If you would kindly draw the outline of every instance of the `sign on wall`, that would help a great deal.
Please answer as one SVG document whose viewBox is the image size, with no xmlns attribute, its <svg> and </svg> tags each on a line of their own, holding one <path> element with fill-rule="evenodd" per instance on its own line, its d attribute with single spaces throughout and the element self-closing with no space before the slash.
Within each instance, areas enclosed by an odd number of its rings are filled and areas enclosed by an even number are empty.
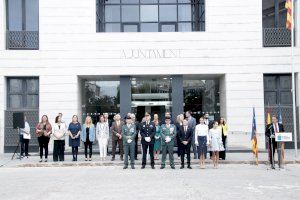
<svg viewBox="0 0 300 200">
<path fill-rule="evenodd" d="M 125 49 L 121 50 L 121 58 L 126 59 L 153 59 L 172 58 L 179 58 L 181 57 L 180 52 L 181 54 L 180 49 Z"/>
</svg>

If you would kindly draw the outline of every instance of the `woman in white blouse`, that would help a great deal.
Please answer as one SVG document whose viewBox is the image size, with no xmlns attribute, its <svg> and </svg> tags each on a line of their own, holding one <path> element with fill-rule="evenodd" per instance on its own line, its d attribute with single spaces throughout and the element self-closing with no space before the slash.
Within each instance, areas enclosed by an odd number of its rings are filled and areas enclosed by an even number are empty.
<svg viewBox="0 0 300 200">
<path fill-rule="evenodd" d="M 213 128 L 209 130 L 209 140 L 210 146 L 209 144 L 209 149 L 212 153 L 213 162 L 214 164 L 214 168 L 218 168 L 219 157 L 219 153 L 220 151 L 224 151 L 224 147 L 223 145 L 222 138 L 221 134 L 222 134 L 221 130 L 217 121 L 216 120 L 213 124 Z"/>
<path fill-rule="evenodd" d="M 55 119 L 55 123 L 52 130 L 53 134 L 52 137 L 54 141 L 53 154 L 53 161 L 55 162 L 59 160 L 60 161 L 64 161 L 65 140 L 65 136 L 67 132 L 67 129 L 66 124 L 61 121 L 61 117 L 59 116 L 58 115 Z"/>
<path fill-rule="evenodd" d="M 107 155 L 107 148 L 109 136 L 109 127 L 108 123 L 105 122 L 105 119 L 103 115 L 100 115 L 99 120 L 96 127 L 96 133 L 99 145 L 100 155 L 100 160 L 105 160 Z"/>
<path fill-rule="evenodd" d="M 200 124 L 196 125 L 195 130 L 195 143 L 197 147 L 198 151 L 198 155 L 200 155 L 200 165 L 201 169 L 204 169 L 205 167 L 205 155 L 207 152 L 207 146 L 209 141 L 208 138 L 208 132 L 209 130 L 208 125 L 205 124 L 204 119 L 202 116 L 199 120 Z"/>
</svg>

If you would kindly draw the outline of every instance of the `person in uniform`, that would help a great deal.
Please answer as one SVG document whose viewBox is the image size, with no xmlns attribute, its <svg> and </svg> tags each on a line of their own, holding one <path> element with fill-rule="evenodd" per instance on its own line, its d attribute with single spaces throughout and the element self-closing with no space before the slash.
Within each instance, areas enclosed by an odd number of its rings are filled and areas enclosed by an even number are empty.
<svg viewBox="0 0 300 200">
<path fill-rule="evenodd" d="M 170 117 L 166 117 L 165 120 L 165 125 L 164 123 L 161 127 L 162 148 L 162 157 L 161 168 L 159 169 L 163 169 L 165 168 L 166 156 L 168 150 L 168 154 L 169 152 L 170 165 L 172 169 L 175 169 L 174 162 L 173 151 L 174 145 L 174 141 L 176 137 L 176 126 L 173 124 L 171 124 L 171 119 Z"/>
<path fill-rule="evenodd" d="M 131 113 L 133 114 L 130 114 L 131 120 L 133 125 L 134 124 L 136 128 L 136 133 L 137 133 L 135 137 L 135 160 L 138 160 L 138 139 L 139 127 L 139 123 L 140 122 L 136 121 L 136 118 L 135 114 Z"/>
<path fill-rule="evenodd" d="M 186 153 L 187 155 L 187 168 L 192 169 L 190 165 L 191 157 L 190 159 L 190 154 L 191 146 L 193 135 L 193 130 L 192 128 L 188 126 L 188 122 L 187 119 L 184 119 L 182 123 L 184 124 L 181 127 L 180 125 L 178 136 L 179 134 L 179 141 L 182 145 L 181 146 L 181 154 L 180 152 L 181 158 L 181 165 L 180 169 L 183 169 L 184 167 L 184 158 Z"/>
<path fill-rule="evenodd" d="M 112 125 L 111 129 L 112 135 L 112 159 L 110 160 L 114 161 L 115 159 L 116 149 L 117 145 L 119 146 L 120 156 L 121 161 L 123 161 L 123 147 L 122 134 L 122 130 L 123 122 L 121 121 L 121 117 L 118 113 L 114 118 L 115 120 Z"/>
<path fill-rule="evenodd" d="M 132 121 L 131 116 L 127 116 L 126 119 L 126 125 L 125 123 L 122 127 L 122 131 L 123 145 L 125 154 L 124 167 L 123 169 L 127 169 L 128 167 L 128 156 L 130 155 L 131 168 L 134 169 L 135 169 L 134 165 L 135 159 L 134 160 L 135 152 L 135 138 L 137 133 L 136 132 L 136 127 L 134 123 L 132 123 Z"/>
<path fill-rule="evenodd" d="M 156 128 L 154 123 L 150 121 L 151 118 L 149 113 L 147 111 L 145 114 L 145 122 L 141 123 L 140 130 L 141 140 L 143 152 L 142 165 L 142 169 L 144 169 L 146 164 L 146 162 L 147 152 L 149 148 L 149 152 L 151 161 L 151 165 L 152 169 L 155 169 L 154 164 L 155 166 L 154 159 L 154 146 L 155 140 Z"/>
</svg>

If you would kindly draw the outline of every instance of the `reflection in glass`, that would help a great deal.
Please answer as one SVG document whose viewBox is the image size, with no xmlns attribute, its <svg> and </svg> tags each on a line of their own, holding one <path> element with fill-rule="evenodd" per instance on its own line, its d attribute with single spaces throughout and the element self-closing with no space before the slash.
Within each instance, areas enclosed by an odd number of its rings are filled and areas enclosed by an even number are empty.
<svg viewBox="0 0 300 200">
<path fill-rule="evenodd" d="M 120 6 L 112 5 L 108 5 L 110 6 L 105 6 L 105 21 L 108 22 L 120 22 Z"/>
<path fill-rule="evenodd" d="M 134 25 L 124 24 L 123 27 L 123 31 L 126 32 L 138 32 L 138 25 Z"/>
<path fill-rule="evenodd" d="M 9 84 L 9 89 L 10 91 L 8 92 L 13 93 L 21 93 L 23 88 L 22 85 L 22 79 L 10 79 Z"/>
<path fill-rule="evenodd" d="M 161 32 L 175 32 L 176 30 L 176 25 L 174 24 L 162 24 L 161 27 Z"/>
<path fill-rule="evenodd" d="M 22 95 L 9 95 L 9 101 L 11 110 L 12 109 L 22 108 L 23 106 Z"/>
<path fill-rule="evenodd" d="M 126 5 L 122 6 L 122 21 L 125 22 L 134 22 L 139 21 L 139 6 L 128 6 L 130 5 L 126 6 L 128 5 L 124 6 Z"/>
<path fill-rule="evenodd" d="M 119 113 L 120 111 L 119 107 L 120 99 L 119 81 L 85 81 L 84 83 L 84 87 L 82 90 L 83 95 L 82 96 L 82 109 L 83 113 L 101 113 L 105 112 L 112 113 Z"/>
<path fill-rule="evenodd" d="M 158 6 L 156 5 L 141 5 L 141 21 L 146 22 L 153 22 L 158 21 Z"/>
<path fill-rule="evenodd" d="M 178 31 L 183 32 L 190 32 L 192 29 L 191 23 L 178 23 Z"/>
<path fill-rule="evenodd" d="M 120 23 L 106 23 L 105 26 L 106 32 L 120 32 L 121 28 L 120 30 Z"/>
<path fill-rule="evenodd" d="M 184 93 L 184 104 L 185 102 L 184 111 L 192 110 L 193 114 L 197 116 L 197 119 L 201 116 L 206 112 L 209 112 L 210 115 L 214 115 L 216 119 L 217 117 L 218 119 L 220 110 L 219 103 L 219 81 L 218 79 L 208 80 L 192 80 L 184 79 L 183 83 Z"/>
<path fill-rule="evenodd" d="M 191 21 L 191 5 L 179 5 L 178 8 L 178 21 Z"/>
<path fill-rule="evenodd" d="M 156 23 L 141 23 L 141 32 L 158 32 L 158 24 Z"/>
<path fill-rule="evenodd" d="M 159 17 L 160 21 L 177 21 L 177 6 L 175 5 L 160 5 L 159 8 L 159 13 L 160 13 Z"/>
</svg>

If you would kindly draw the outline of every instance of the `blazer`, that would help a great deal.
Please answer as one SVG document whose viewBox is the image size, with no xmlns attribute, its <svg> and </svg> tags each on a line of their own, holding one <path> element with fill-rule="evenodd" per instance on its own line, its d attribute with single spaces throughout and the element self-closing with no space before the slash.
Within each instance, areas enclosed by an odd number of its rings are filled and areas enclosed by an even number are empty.
<svg viewBox="0 0 300 200">
<path fill-rule="evenodd" d="M 275 128 L 272 123 L 270 125 L 269 123 L 266 127 L 265 135 L 266 135 L 269 139 L 271 135 L 275 135 Z M 284 132 L 284 128 L 283 124 L 279 123 L 278 122 L 278 126 L 279 132 Z"/>
<path fill-rule="evenodd" d="M 124 146 L 131 145 L 135 145 L 135 138 L 137 133 L 136 130 L 136 126 L 133 124 L 131 124 L 128 128 L 127 124 L 124 124 L 122 127 L 123 144 Z M 128 142 L 127 144 L 127 140 L 130 139 L 133 141 L 129 144 Z"/>
<path fill-rule="evenodd" d="M 149 122 L 148 126 L 146 123 L 147 122 L 143 122 L 142 124 L 141 122 L 140 129 L 140 134 L 142 138 L 141 141 L 142 144 L 154 144 L 155 140 L 156 128 L 154 123 L 153 122 Z M 151 141 L 149 142 L 145 141 L 145 137 L 150 137 L 151 139 Z"/>
<path fill-rule="evenodd" d="M 53 135 L 52 133 L 53 140 L 65 140 L 65 135 L 67 131 L 67 127 L 66 127 L 65 123 L 61 123 L 60 126 L 56 123 L 55 123 L 53 127 L 53 131 L 52 129 Z"/>
<path fill-rule="evenodd" d="M 101 123 L 99 121 L 96 126 L 96 132 L 97 138 L 101 139 L 99 138 L 105 139 L 109 139 L 109 125 L 106 123 L 104 123 L 104 127 L 101 127 Z"/>
<path fill-rule="evenodd" d="M 192 140 L 193 136 L 193 129 L 191 127 L 187 126 L 187 130 L 185 133 L 184 129 L 184 126 L 180 126 L 178 134 L 179 136 L 180 142 L 187 141 L 189 144 Z"/>
<path fill-rule="evenodd" d="M 117 133 L 122 134 L 122 126 L 125 124 L 121 121 L 120 120 L 119 127 L 116 122 L 117 121 L 113 122 L 111 128 L 112 136 L 112 140 L 119 140 L 119 139 L 116 135 Z"/>
<path fill-rule="evenodd" d="M 95 128 L 93 124 L 90 128 L 89 126 L 89 138 L 90 142 L 94 142 L 95 140 Z M 86 130 L 87 126 L 86 128 L 86 124 L 83 124 L 82 129 L 81 136 L 81 140 L 84 142 L 86 142 L 86 134 L 87 136 Z"/>
<path fill-rule="evenodd" d="M 39 137 L 43 136 L 45 134 L 39 130 L 42 130 L 43 129 L 43 125 L 40 121 L 40 123 L 38 123 L 35 129 L 36 129 L 36 136 Z M 50 123 L 47 123 L 46 126 L 46 132 L 50 132 L 52 131 L 52 127 Z M 51 133 L 49 136 L 46 137 L 50 137 Z"/>
</svg>

